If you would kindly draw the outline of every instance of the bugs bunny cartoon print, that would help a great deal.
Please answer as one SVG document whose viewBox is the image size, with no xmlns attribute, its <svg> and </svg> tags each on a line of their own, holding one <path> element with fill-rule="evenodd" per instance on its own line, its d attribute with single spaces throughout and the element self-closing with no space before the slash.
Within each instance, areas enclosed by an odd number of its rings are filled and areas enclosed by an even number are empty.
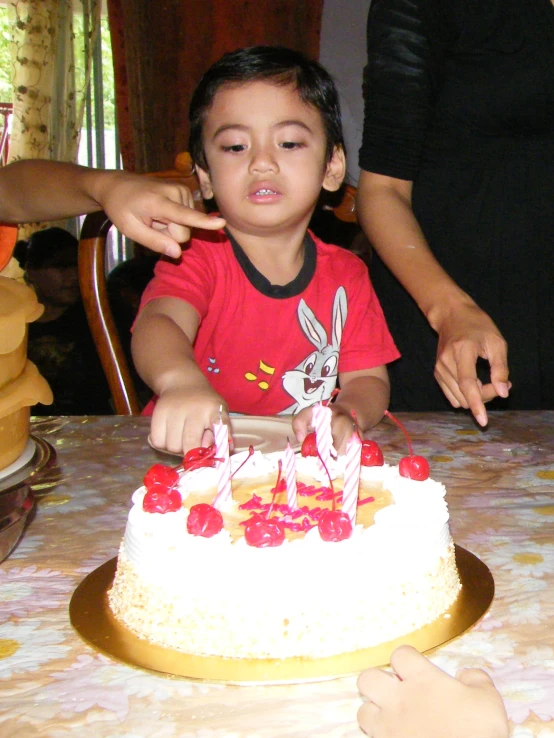
<svg viewBox="0 0 554 738">
<path fill-rule="evenodd" d="M 347 315 L 347 299 L 345 290 L 341 285 L 335 294 L 332 310 L 331 343 L 329 343 L 326 330 L 311 309 L 303 299 L 299 302 L 297 313 L 301 328 L 305 336 L 316 348 L 293 369 L 285 372 L 282 379 L 283 388 L 296 401 L 281 414 L 295 413 L 320 401 L 329 399 L 337 383 L 339 354 L 342 335 Z"/>
</svg>

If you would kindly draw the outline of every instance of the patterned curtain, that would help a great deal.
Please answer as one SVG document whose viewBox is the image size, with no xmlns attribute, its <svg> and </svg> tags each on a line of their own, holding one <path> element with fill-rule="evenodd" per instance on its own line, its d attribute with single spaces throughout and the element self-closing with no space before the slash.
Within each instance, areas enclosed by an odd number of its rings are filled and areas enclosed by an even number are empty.
<svg viewBox="0 0 554 738">
<path fill-rule="evenodd" d="M 92 51 L 100 20 L 101 0 L 12 0 L 8 5 L 10 22 L 13 34 L 12 45 L 14 104 L 8 161 L 31 158 L 54 159 L 71 162 L 76 162 L 87 86 L 90 78 Z M 40 227 L 36 224 L 19 228 L 18 238 L 26 238 Z M 79 23 L 83 25 L 84 33 L 74 35 Z M 76 38 L 83 39 L 82 48 L 77 47 Z"/>
</svg>

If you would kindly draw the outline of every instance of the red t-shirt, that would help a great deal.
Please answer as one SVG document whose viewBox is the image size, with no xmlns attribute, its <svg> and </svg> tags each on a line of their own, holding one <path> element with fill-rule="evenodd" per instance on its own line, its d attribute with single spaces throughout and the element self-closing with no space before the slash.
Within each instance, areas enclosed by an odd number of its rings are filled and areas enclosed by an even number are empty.
<svg viewBox="0 0 554 738">
<path fill-rule="evenodd" d="M 172 297 L 187 301 L 198 311 L 200 322 L 194 345 L 194 352 L 197 363 L 213 387 L 226 401 L 231 412 L 255 415 L 271 415 L 294 412 L 330 397 L 337 381 L 337 373 L 367 369 L 393 361 L 400 356 L 386 325 L 381 308 L 370 282 L 367 267 L 358 257 L 343 248 L 325 244 L 311 234 L 306 235 L 304 265 L 295 280 L 284 287 L 273 286 L 255 268 L 238 244 L 232 244 L 224 232 L 202 232 L 191 240 L 178 262 L 161 259 L 156 266 L 155 275 L 143 294 L 140 308 L 155 298 Z M 151 402 L 145 413 L 153 411 Z"/>
</svg>

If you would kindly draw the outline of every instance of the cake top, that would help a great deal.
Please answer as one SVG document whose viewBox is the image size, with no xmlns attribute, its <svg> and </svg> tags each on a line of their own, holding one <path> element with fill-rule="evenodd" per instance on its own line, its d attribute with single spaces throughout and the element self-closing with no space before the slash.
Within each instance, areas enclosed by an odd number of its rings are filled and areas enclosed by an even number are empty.
<svg viewBox="0 0 554 738">
<path fill-rule="evenodd" d="M 156 463 L 146 474 L 143 487 L 133 495 L 133 501 L 146 514 L 159 515 L 185 510 L 187 531 L 190 535 L 209 538 L 217 535 L 224 529 L 233 542 L 244 537 L 248 545 L 259 548 L 280 546 L 285 540 L 294 541 L 316 528 L 323 541 L 336 542 L 350 538 L 356 525 L 367 528 L 374 524 L 376 516 L 400 501 L 404 511 L 408 511 L 410 523 L 419 513 L 417 506 L 428 500 L 434 502 L 431 506 L 423 504 L 423 514 L 440 512 L 447 516 L 443 485 L 429 479 L 427 460 L 413 455 L 409 438 L 410 454 L 395 468 L 384 463 L 382 451 L 374 441 L 364 441 L 355 433 L 342 457 L 330 450 L 327 461 L 323 460 L 317 435 L 310 434 L 304 441 L 301 454 L 294 454 L 289 443 L 284 451 L 265 455 L 253 450 L 229 456 L 226 425 L 221 439 L 221 427 L 213 429 L 216 442 L 211 448 L 194 449 L 185 455 L 182 466 L 175 468 Z M 224 441 L 217 450 L 218 439 Z"/>
</svg>

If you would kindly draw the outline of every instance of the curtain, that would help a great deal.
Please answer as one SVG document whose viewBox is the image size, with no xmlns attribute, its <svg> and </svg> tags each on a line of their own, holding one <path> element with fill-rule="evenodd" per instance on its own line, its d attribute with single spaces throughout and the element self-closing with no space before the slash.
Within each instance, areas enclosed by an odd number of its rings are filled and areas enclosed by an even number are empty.
<svg viewBox="0 0 554 738">
<path fill-rule="evenodd" d="M 52 159 L 71 162 L 76 162 L 87 86 L 89 82 L 93 44 L 99 27 L 101 0 L 18 0 L 8 5 L 12 36 L 13 83 L 14 90 L 12 126 L 8 161 L 31 158 Z M 17 237 L 25 238 L 41 227 L 40 223 L 20 226 Z M 13 229 L 0 234 L 0 243 L 10 238 L 15 243 L 15 234 Z M 84 25 L 84 33 L 74 34 L 80 23 Z M 78 47 L 74 39 L 82 39 L 82 46 Z"/>
<path fill-rule="evenodd" d="M 282 44 L 302 51 L 314 58 L 318 58 L 323 0 L 186 0 L 107 0 L 115 66 L 116 102 L 124 167 L 146 172 L 170 169 L 177 153 L 188 148 L 188 107 L 193 90 L 206 68 L 225 52 L 243 46 L 257 44 Z"/>
</svg>

